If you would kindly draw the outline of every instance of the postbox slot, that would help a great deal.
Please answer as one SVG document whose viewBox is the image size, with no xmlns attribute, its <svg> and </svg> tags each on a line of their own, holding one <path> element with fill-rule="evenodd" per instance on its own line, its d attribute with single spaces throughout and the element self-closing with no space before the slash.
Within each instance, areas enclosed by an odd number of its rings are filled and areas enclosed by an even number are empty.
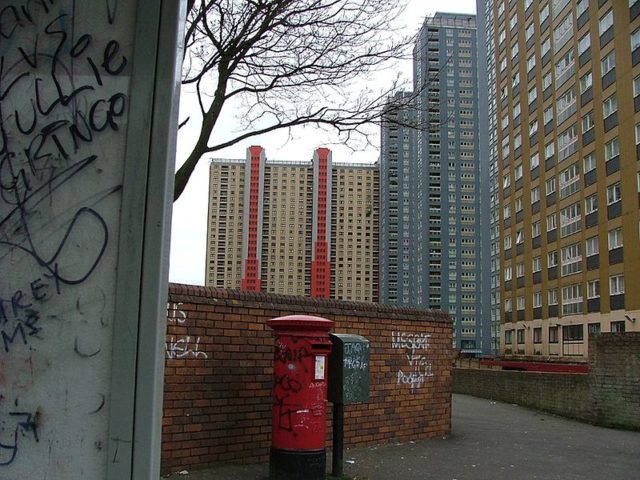
<svg viewBox="0 0 640 480">
<path fill-rule="evenodd" d="M 312 344 L 311 347 L 312 347 L 312 351 L 316 352 L 319 351 L 330 352 L 331 350 L 331 344 Z"/>
</svg>

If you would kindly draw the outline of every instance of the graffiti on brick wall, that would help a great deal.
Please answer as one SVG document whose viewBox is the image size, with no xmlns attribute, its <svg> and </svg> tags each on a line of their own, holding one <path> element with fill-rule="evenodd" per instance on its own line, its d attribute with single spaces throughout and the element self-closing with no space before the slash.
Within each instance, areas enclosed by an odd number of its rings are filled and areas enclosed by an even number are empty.
<svg viewBox="0 0 640 480">
<path fill-rule="evenodd" d="M 167 359 L 183 359 L 187 358 L 198 359 L 207 359 L 208 355 L 200 346 L 201 340 L 200 336 L 187 335 L 177 336 L 171 335 L 165 342 L 165 351 Z M 167 306 L 167 320 L 169 325 L 178 325 L 187 327 L 188 332 L 187 318 L 187 314 L 182 308 L 182 302 L 174 303 L 169 302 Z"/>
<path fill-rule="evenodd" d="M 392 334 L 392 348 L 397 349 L 404 350 L 407 359 L 408 365 L 399 369 L 396 378 L 397 385 L 408 385 L 413 393 L 422 387 L 427 380 L 434 377 L 432 364 L 426 353 L 431 345 L 429 344 L 430 334 L 420 333 L 394 332 Z"/>
</svg>

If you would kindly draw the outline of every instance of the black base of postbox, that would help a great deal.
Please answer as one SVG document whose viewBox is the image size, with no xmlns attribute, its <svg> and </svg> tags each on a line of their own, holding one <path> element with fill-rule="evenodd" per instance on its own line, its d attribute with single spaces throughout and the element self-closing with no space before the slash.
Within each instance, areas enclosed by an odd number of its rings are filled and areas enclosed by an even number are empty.
<svg viewBox="0 0 640 480">
<path fill-rule="evenodd" d="M 322 480 L 325 478 L 326 466 L 326 450 L 300 451 L 284 450 L 271 447 L 270 455 L 269 476 L 269 480 Z"/>
</svg>

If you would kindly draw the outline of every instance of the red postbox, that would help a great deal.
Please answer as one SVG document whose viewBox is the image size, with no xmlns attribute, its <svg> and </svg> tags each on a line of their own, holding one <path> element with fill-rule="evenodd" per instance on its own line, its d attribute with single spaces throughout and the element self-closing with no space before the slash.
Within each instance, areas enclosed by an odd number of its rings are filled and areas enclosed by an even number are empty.
<svg viewBox="0 0 640 480">
<path fill-rule="evenodd" d="M 267 325 L 273 329 L 276 335 L 274 361 L 272 443 L 270 465 L 270 480 L 324 480 L 326 466 L 325 436 L 326 432 L 328 356 L 332 345 L 328 334 L 335 322 L 323 318 L 303 315 L 294 315 L 267 320 Z"/>
</svg>

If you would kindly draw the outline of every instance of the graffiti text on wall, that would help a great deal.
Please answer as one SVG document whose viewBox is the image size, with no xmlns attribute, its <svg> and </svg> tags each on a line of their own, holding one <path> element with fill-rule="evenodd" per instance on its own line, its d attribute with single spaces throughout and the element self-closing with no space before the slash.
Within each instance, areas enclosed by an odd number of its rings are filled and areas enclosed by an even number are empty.
<svg viewBox="0 0 640 480">
<path fill-rule="evenodd" d="M 421 388 L 428 379 L 434 376 L 431 362 L 427 359 L 426 352 L 429 348 L 429 344 L 430 334 L 418 333 L 392 332 L 392 348 L 404 350 L 408 361 L 408 367 L 399 369 L 397 373 L 397 384 L 409 385 L 413 393 Z"/>
<path fill-rule="evenodd" d="M 63 357 L 59 345 L 64 345 L 75 358 L 87 360 L 101 353 L 100 337 L 89 333 L 88 322 L 94 320 L 98 327 L 106 327 L 104 289 L 93 284 L 89 293 L 73 289 L 90 281 L 105 257 L 110 240 L 110 221 L 103 211 L 102 202 L 121 192 L 121 185 L 103 172 L 121 168 L 119 155 L 108 155 L 115 136 L 123 137 L 128 107 L 127 89 L 129 60 L 117 38 L 100 38 L 75 17 L 76 7 L 62 0 L 4 1 L 0 10 L 0 269 L 3 279 L 0 285 L 0 370 L 4 371 L 0 385 L 0 467 L 8 466 L 18 459 L 25 444 L 40 441 L 43 433 L 40 423 L 52 418 L 50 409 L 28 390 L 36 385 L 34 377 L 55 366 L 51 360 Z M 19 395 L 35 404 L 16 410 Z M 23 365 L 30 365 L 30 382 L 23 382 Z M 109 11 L 104 21 L 115 23 L 115 13 Z M 105 398 L 104 394 L 96 392 L 97 398 Z M 91 296 L 91 307 L 84 303 Z"/>
</svg>

